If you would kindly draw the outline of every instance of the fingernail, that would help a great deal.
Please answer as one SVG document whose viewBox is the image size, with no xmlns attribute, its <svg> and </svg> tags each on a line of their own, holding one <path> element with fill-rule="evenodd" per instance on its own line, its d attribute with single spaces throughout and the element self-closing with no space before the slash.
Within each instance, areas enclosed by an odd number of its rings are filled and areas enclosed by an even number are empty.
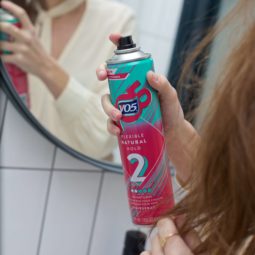
<svg viewBox="0 0 255 255">
<path fill-rule="evenodd" d="M 104 70 L 100 70 L 99 72 L 99 76 L 102 76 L 100 77 L 105 76 L 106 72 Z"/>
<path fill-rule="evenodd" d="M 153 73 L 153 81 L 156 83 L 160 82 L 159 81 L 159 76 L 155 73 Z"/>
<path fill-rule="evenodd" d="M 119 112 L 118 112 L 114 110 L 111 114 L 113 120 L 116 121 L 118 120 L 119 116 Z"/>
</svg>

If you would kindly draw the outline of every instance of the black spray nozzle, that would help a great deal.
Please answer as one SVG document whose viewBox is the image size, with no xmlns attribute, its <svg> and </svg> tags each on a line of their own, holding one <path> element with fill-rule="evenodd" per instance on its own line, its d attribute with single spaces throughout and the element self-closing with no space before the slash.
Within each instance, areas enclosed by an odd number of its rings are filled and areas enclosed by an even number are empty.
<svg viewBox="0 0 255 255">
<path fill-rule="evenodd" d="M 136 45 L 133 41 L 132 36 L 128 36 L 124 37 L 121 37 L 118 42 L 118 48 L 116 49 L 121 50 L 122 50 L 134 48 L 136 47 Z"/>
<path fill-rule="evenodd" d="M 131 230 L 126 232 L 125 242 L 125 246 L 123 251 L 123 255 L 138 255 L 142 252 L 144 251 L 145 247 L 146 238 L 147 236 L 143 232 L 135 230 Z"/>
</svg>

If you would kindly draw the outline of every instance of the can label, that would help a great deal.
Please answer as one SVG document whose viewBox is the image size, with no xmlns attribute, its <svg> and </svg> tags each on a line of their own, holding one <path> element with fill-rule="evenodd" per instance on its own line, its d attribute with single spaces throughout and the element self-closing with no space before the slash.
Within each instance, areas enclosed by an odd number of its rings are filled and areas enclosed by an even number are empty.
<svg viewBox="0 0 255 255">
<path fill-rule="evenodd" d="M 141 225 L 154 224 L 159 217 L 168 210 L 173 207 L 174 202 L 170 171 L 168 166 L 168 162 L 165 151 L 165 146 L 161 115 L 160 107 L 157 92 L 149 86 L 146 77 L 147 72 L 153 69 L 153 62 L 151 58 L 122 64 L 108 65 L 108 76 L 112 102 L 122 113 L 122 119 L 118 124 L 122 131 L 119 137 L 119 144 L 121 157 L 123 165 L 125 178 L 127 185 L 128 195 L 132 218 L 134 223 Z"/>
<path fill-rule="evenodd" d="M 6 62 L 5 67 L 11 79 L 17 93 L 22 101 L 26 106 L 28 109 L 30 106 L 30 104 L 28 90 L 28 81 L 27 74 L 15 65 L 7 63 Z"/>
</svg>

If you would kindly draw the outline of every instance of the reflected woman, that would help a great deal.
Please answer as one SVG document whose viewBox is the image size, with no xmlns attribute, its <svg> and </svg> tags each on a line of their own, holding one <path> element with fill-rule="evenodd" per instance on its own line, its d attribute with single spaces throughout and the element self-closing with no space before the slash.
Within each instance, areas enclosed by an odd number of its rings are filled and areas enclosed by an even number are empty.
<svg viewBox="0 0 255 255">
<path fill-rule="evenodd" d="M 95 75 L 95 70 L 99 63 L 103 62 L 111 56 L 114 48 L 107 39 L 112 30 L 123 34 L 133 34 L 135 25 L 133 12 L 124 5 L 115 2 L 103 0 L 34 0 L 29 3 L 25 0 L 1 1 L 1 7 L 9 11 L 21 21 L 23 29 L 18 29 L 11 25 L 2 22 L 0 31 L 7 33 L 14 38 L 14 41 L 1 43 L 0 49 L 11 51 L 12 55 L 5 55 L 1 56 L 4 63 L 14 63 L 29 74 L 29 90 L 31 102 L 31 111 L 44 127 L 62 141 L 76 150 L 94 158 L 111 160 L 113 150 L 116 145 L 115 138 L 109 135 L 105 127 L 106 117 L 101 108 L 100 98 L 108 89 L 107 83 L 99 85 Z"/>
</svg>

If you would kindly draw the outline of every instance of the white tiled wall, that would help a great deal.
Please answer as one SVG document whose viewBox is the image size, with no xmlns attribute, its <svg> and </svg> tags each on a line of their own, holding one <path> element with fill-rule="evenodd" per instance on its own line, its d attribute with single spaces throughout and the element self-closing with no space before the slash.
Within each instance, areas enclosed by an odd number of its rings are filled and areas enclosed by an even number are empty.
<svg viewBox="0 0 255 255">
<path fill-rule="evenodd" d="M 1 213 L 2 217 L 1 222 L 2 239 L 1 248 L 1 255 L 21 254 L 36 254 L 39 239 L 42 220 L 49 177 L 49 171 L 42 171 L 31 169 L 27 170 L 15 169 L 6 169 L 2 168 L 1 173 L 2 184 L 1 203 Z"/>
<path fill-rule="evenodd" d="M 77 160 L 63 152 L 45 139 L 26 122 L 13 107 L 11 103 L 6 104 L 5 97 L 0 89 L 0 125 L 3 129 L 0 145 L 1 193 L 1 238 L 0 255 L 51 255 L 56 254 L 99 255 L 103 254 L 120 255 L 123 247 L 123 243 L 126 231 L 135 228 L 131 223 L 123 177 L 120 175 L 106 172 L 88 164 Z M 150 0 L 125 0 L 124 2 L 134 8 L 137 13 L 140 33 L 140 43 L 146 51 L 152 52 L 157 70 L 162 73 L 166 73 L 177 27 L 182 1 Z"/>
<path fill-rule="evenodd" d="M 10 102 L 8 102 L 6 111 L 6 115 L 4 120 L 2 136 L 2 141 L 0 145 L 1 155 L 1 164 L 3 167 L 24 168 L 44 168 L 49 169 L 52 165 L 54 146 L 40 135 L 35 130 L 30 127 L 29 123 L 25 122 L 12 106 Z"/>
<path fill-rule="evenodd" d="M 54 169 L 71 170 L 84 170 L 89 169 L 93 171 L 99 171 L 100 169 L 87 163 L 77 159 L 71 156 L 65 152 L 59 149 L 57 149 L 56 154 L 56 156 L 54 164 Z"/>
<path fill-rule="evenodd" d="M 175 38 L 178 26 L 181 9 L 183 4 L 183 0 L 174 0 L 176 1 L 168 0 L 119 0 L 119 2 L 125 3 L 130 6 L 135 10 L 137 17 L 139 37 L 139 43 L 143 50 L 152 53 L 155 63 L 155 68 L 157 72 L 161 73 L 166 75 L 168 71 L 170 60 L 175 41 Z"/>
<path fill-rule="evenodd" d="M 123 184 L 123 176 L 118 175 L 110 173 L 104 173 L 104 180 L 102 188 L 99 206 L 97 214 L 97 219 L 94 230 L 93 237 L 91 245 L 91 250 L 90 254 L 93 255 L 105 254 L 105 251 L 109 249 L 109 244 L 111 244 L 111 254 L 120 254 L 120 252 L 123 247 L 124 239 L 124 235 L 119 235 L 119 233 L 123 233 L 129 229 L 137 229 L 131 222 L 126 193 L 125 187 Z"/>
<path fill-rule="evenodd" d="M 72 254 L 81 255 L 86 254 L 88 248 L 91 233 L 94 222 L 93 221 L 95 216 L 97 201 L 100 192 L 99 185 L 101 184 L 102 174 L 97 172 L 93 173 L 79 172 L 54 172 L 52 182 L 45 221 L 43 231 L 43 235 L 40 252 L 41 255 L 56 255 L 54 254 L 68 255 Z"/>
</svg>

